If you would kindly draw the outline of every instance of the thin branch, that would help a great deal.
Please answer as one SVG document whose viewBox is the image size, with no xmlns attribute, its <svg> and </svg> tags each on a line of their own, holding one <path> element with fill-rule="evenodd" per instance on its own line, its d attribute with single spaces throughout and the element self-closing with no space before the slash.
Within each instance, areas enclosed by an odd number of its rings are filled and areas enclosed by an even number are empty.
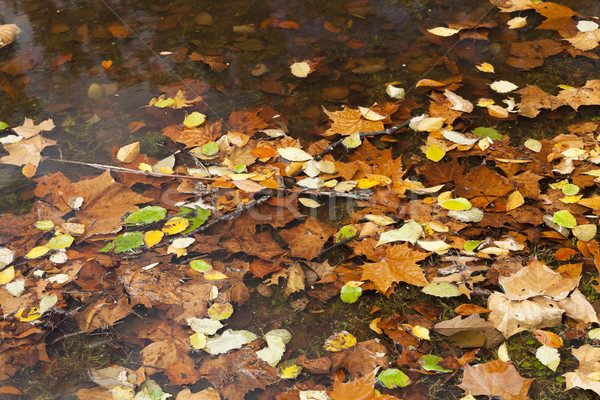
<svg viewBox="0 0 600 400">
<path fill-rule="evenodd" d="M 409 119 L 398 125 L 382 130 L 378 131 L 366 132 L 359 132 L 359 137 L 370 137 L 386 135 L 391 135 L 395 133 L 399 130 L 409 125 L 411 119 Z M 336 141 L 332 143 L 318 155 L 313 158 L 318 161 L 325 155 L 333 150 L 338 146 L 345 140 L 347 136 L 345 136 Z"/>
<path fill-rule="evenodd" d="M 172 174 L 159 173 L 153 172 L 149 172 L 121 167 L 114 166 L 108 165 L 75 161 L 61 159 L 45 158 L 48 160 L 69 164 L 81 165 L 97 169 L 111 171 L 126 173 L 146 175 L 148 176 L 159 177 L 176 178 L 196 180 L 207 181 L 216 181 L 216 178 L 202 177 L 198 177 L 186 175 Z"/>
</svg>

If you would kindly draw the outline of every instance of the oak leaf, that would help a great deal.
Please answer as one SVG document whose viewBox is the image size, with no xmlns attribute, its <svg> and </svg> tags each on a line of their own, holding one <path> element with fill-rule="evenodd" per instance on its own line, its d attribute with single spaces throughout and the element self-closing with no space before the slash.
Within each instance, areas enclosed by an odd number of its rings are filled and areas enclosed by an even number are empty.
<svg viewBox="0 0 600 400">
<path fill-rule="evenodd" d="M 406 243 L 401 245 L 393 245 L 387 248 L 385 256 L 375 263 L 365 263 L 362 267 L 362 279 L 372 281 L 380 292 L 385 294 L 390 289 L 394 283 L 401 282 L 405 282 L 414 285 L 424 287 L 429 283 L 426 278 L 424 273 L 417 263 L 428 257 L 432 253 L 428 253 L 412 250 L 410 246 Z"/>
<path fill-rule="evenodd" d="M 483 395 L 491 397 L 495 396 L 507 400 L 526 400 L 530 399 L 527 394 L 530 386 L 534 379 L 525 379 L 521 377 L 513 365 L 500 360 L 496 360 L 483 364 L 479 364 L 474 366 L 466 365 L 464 371 L 462 381 L 459 385 L 462 389 L 474 396 Z"/>
</svg>

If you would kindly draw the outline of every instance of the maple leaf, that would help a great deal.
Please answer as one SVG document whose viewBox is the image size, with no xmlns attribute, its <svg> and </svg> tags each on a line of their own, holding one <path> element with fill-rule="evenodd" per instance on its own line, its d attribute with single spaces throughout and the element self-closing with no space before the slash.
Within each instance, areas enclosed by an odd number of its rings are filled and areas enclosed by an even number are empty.
<svg viewBox="0 0 600 400">
<path fill-rule="evenodd" d="M 4 147 L 10 154 L 1 158 L 0 159 L 0 164 L 24 165 L 30 163 L 37 167 L 41 159 L 41 151 L 48 146 L 55 145 L 57 142 L 53 140 L 47 139 L 41 136 L 38 135 L 22 140 L 18 142 L 4 145 Z"/>
<path fill-rule="evenodd" d="M 279 233 L 286 241 L 290 247 L 292 256 L 303 258 L 310 260 L 318 256 L 328 238 L 336 232 L 336 229 L 329 225 L 321 222 L 317 219 L 309 216 L 304 223 L 293 228 L 280 231 Z"/>
<path fill-rule="evenodd" d="M 190 60 L 195 61 L 200 61 L 207 65 L 212 70 L 216 72 L 222 72 L 230 66 L 223 62 L 223 57 L 219 56 L 205 56 L 195 51 L 189 55 Z"/>
<path fill-rule="evenodd" d="M 587 344 L 586 344 L 576 349 L 572 349 L 572 354 L 579 360 L 579 367 L 573 372 L 569 372 L 563 375 L 566 381 L 566 386 L 567 390 L 577 387 L 594 391 L 600 396 L 600 382 L 597 377 L 598 373 L 600 370 L 600 349 Z"/>
<path fill-rule="evenodd" d="M 536 10 L 536 11 L 547 19 L 535 29 L 564 30 L 575 30 L 575 23 L 572 19 L 573 16 L 577 15 L 573 10 L 565 6 L 551 2 L 545 2 L 538 4 L 531 4 L 530 7 Z"/>
<path fill-rule="evenodd" d="M 256 351 L 260 348 L 256 341 L 236 351 L 230 352 L 213 359 L 206 359 L 200 367 L 199 373 L 213 385 L 225 399 L 243 399 L 246 393 L 259 388 L 263 389 L 276 381 L 278 377 L 277 370 L 269 365 L 264 361 L 258 358 Z"/>
<path fill-rule="evenodd" d="M 324 108 L 324 111 L 333 122 L 331 126 L 327 131 L 323 133 L 326 136 L 330 136 L 338 134 L 345 136 L 348 136 L 360 132 L 367 132 L 383 130 L 384 126 L 382 121 L 371 121 L 364 118 L 360 110 L 344 107 L 344 110 L 331 112 Z"/>
<path fill-rule="evenodd" d="M 407 243 L 400 245 L 393 245 L 387 248 L 385 256 L 381 258 L 379 262 L 373 263 L 366 263 L 360 267 L 363 269 L 362 279 L 372 281 L 380 292 L 385 294 L 391 287 L 394 283 L 403 282 L 422 287 L 427 286 L 428 282 L 423 271 L 416 263 L 428 257 L 432 253 L 426 253 L 418 251 L 412 250 Z"/>
<path fill-rule="evenodd" d="M 188 344 L 172 336 L 171 338 L 154 342 L 145 347 L 141 352 L 143 362 L 147 372 L 150 374 L 158 372 L 162 372 L 161 369 L 168 369 L 171 365 L 181 363 L 193 370 L 194 362 L 188 355 L 189 348 Z M 175 373 L 174 369 L 171 373 Z"/>
<path fill-rule="evenodd" d="M 499 360 L 495 360 L 490 362 L 473 366 L 467 365 L 464 370 L 462 381 L 458 386 L 472 395 L 483 395 L 491 397 L 495 396 L 507 400 L 529 400 L 527 393 L 531 384 L 534 379 L 526 379 L 521 377 L 513 365 Z"/>
<path fill-rule="evenodd" d="M 358 400 L 389 400 L 398 399 L 397 397 L 389 395 L 381 394 L 373 389 L 376 381 L 375 377 L 379 368 L 375 368 L 371 373 L 367 374 L 360 378 L 346 382 L 341 381 L 337 375 L 333 387 L 328 393 L 331 400 L 347 400 L 351 399 Z"/>
</svg>

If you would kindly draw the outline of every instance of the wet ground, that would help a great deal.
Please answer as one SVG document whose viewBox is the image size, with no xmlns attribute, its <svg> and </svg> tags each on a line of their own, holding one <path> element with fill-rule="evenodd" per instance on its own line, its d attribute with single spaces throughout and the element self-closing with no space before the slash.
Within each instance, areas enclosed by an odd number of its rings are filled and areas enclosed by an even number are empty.
<svg viewBox="0 0 600 400">
<path fill-rule="evenodd" d="M 134 140 L 142 142 L 142 154 L 159 153 L 163 136 L 145 107 L 151 99 L 161 93 L 160 86 L 197 78 L 207 84 L 201 95 L 208 105 L 207 114 L 212 121 L 227 117 L 231 111 L 266 104 L 278 111 L 287 122 L 291 135 L 312 141 L 327 119 L 321 108 L 339 109 L 342 104 L 357 106 L 386 100 L 385 83 L 398 82 L 410 95 L 425 102 L 425 94 L 414 87 L 421 78 L 445 78 L 444 61 L 450 52 L 458 65 L 474 65 L 485 61 L 497 64 L 497 73 L 521 86 L 527 83 L 539 85 L 543 89 L 553 88 L 558 83 L 576 85 L 594 77 L 594 63 L 587 59 L 547 60 L 543 67 L 527 72 L 517 72 L 501 63 L 507 57 L 506 30 L 486 41 L 478 40 L 442 48 L 424 39 L 423 29 L 451 22 L 498 21 L 498 12 L 487 2 L 367 0 L 351 2 L 344 0 L 199 1 L 31 0 L 0 1 L 0 24 L 16 23 L 22 31 L 16 42 L 0 50 L 0 120 L 13 127 L 22 124 L 25 116 L 40 121 L 51 117 L 57 126 L 49 136 L 57 142 L 64 159 L 110 164 L 113 150 Z M 57 360 L 51 371 L 21 370 L 11 383 L 35 398 L 68 398 L 76 387 L 87 380 L 86 369 L 114 363 L 125 364 L 136 358 L 135 349 L 123 348 L 120 341 L 136 326 L 161 317 L 143 310 L 107 332 L 63 337 L 73 332 L 68 324 L 58 327 L 50 352 Z M 237 312 L 230 324 L 239 328 L 258 327 L 265 332 L 275 327 L 286 327 L 295 333 L 290 348 L 300 349 L 313 358 L 318 356 L 326 332 L 347 330 L 355 333 L 361 341 L 370 338 L 368 322 L 360 319 L 379 300 L 366 296 L 354 305 L 346 305 L 336 300 L 295 313 L 279 292 L 269 298 L 258 297 Z M 33 184 L 21 175 L 20 168 L 0 164 L 0 212 L 28 212 Z M 307 81 L 290 75 L 290 65 L 296 61 L 325 57 L 327 67 Z M 509 123 L 501 127 L 517 139 L 522 130 L 550 136 L 561 121 L 536 122 Z M 74 178 L 80 172 L 48 160 L 39 165 L 38 176 L 59 170 Z M 474 73 L 463 77 L 465 90 L 475 93 L 491 82 Z M 576 10 L 589 15 L 599 15 L 600 5 L 598 1 L 577 1 Z M 396 302 L 387 302 L 387 307 L 401 307 L 407 296 Z M 291 299 L 302 309 L 303 296 Z M 135 122 L 143 124 L 135 131 L 130 125 Z M 408 299 L 421 301 L 414 292 Z M 580 110 L 584 116 L 596 110 Z M 442 302 L 437 307 L 449 307 Z"/>
</svg>

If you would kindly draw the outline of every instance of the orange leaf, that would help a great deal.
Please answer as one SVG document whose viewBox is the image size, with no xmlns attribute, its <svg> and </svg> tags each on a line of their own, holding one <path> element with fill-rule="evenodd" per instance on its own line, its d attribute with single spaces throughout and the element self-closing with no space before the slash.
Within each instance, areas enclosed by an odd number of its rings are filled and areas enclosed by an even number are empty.
<svg viewBox="0 0 600 400">
<path fill-rule="evenodd" d="M 112 64 L 112 60 L 103 60 L 105 61 L 101 61 L 103 62 L 101 63 L 103 67 L 107 70 L 111 68 Z"/>
<path fill-rule="evenodd" d="M 72 53 L 62 53 L 64 54 L 60 54 L 55 57 L 54 57 L 49 66 L 52 68 L 59 66 L 63 64 L 72 59 L 73 56 Z"/>
<path fill-rule="evenodd" d="M 559 336 L 554 333 L 548 331 L 540 330 L 534 330 L 534 335 L 543 345 L 555 348 L 560 348 L 563 344 L 563 340 Z"/>
<path fill-rule="evenodd" d="M 135 132 L 146 125 L 147 124 L 138 121 L 134 121 L 130 123 L 129 123 L 127 127 L 128 132 L 130 133 L 134 133 Z"/>
<path fill-rule="evenodd" d="M 570 259 L 570 258 L 578 253 L 577 251 L 571 248 L 567 248 L 566 247 L 559 249 L 554 255 L 554 259 L 558 260 L 559 261 L 566 261 Z"/>
<path fill-rule="evenodd" d="M 324 24 L 324 28 L 328 31 L 334 33 L 340 33 L 341 31 L 341 30 L 331 23 L 327 21 Z"/>
<path fill-rule="evenodd" d="M 270 147 L 262 146 L 263 147 L 258 147 L 252 150 L 251 154 L 259 158 L 268 158 L 273 157 L 278 155 L 277 151 L 274 149 Z"/>
<path fill-rule="evenodd" d="M 492 311 L 474 304 L 462 304 L 457 307 L 454 310 L 457 314 L 465 316 L 466 315 L 479 314 L 488 313 Z"/>
<path fill-rule="evenodd" d="M 22 174 L 28 178 L 32 178 L 35 174 L 37 170 L 36 166 L 30 163 L 27 163 L 22 169 Z"/>
</svg>

